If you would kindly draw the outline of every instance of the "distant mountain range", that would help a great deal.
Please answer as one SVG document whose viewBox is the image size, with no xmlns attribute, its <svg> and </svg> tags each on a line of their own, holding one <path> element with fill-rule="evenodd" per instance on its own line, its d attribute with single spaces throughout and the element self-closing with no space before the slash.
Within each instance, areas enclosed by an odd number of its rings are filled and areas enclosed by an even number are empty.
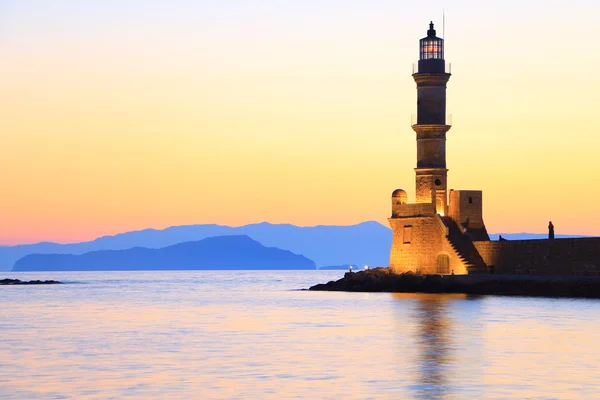
<svg viewBox="0 0 600 400">
<path fill-rule="evenodd" d="M 81 255 L 59 254 L 35 254 L 26 256 L 15 263 L 13 271 L 96 271 L 125 270 L 231 270 L 242 269 L 255 270 L 316 269 L 315 263 L 304 256 L 294 254 L 290 251 L 267 247 L 252 239 L 247 236 L 240 235 L 207 238 L 200 241 L 182 243 L 159 249 L 150 249 L 138 247 L 126 250 L 104 250 L 91 252 Z"/>
<path fill-rule="evenodd" d="M 245 235 L 265 246 L 288 250 L 295 254 L 302 255 L 315 262 L 317 266 L 346 265 L 387 265 L 391 243 L 391 230 L 377 222 L 371 221 L 349 226 L 326 226 L 300 227 L 288 224 L 278 224 L 262 223 L 236 227 L 216 225 L 195 225 L 171 227 L 163 230 L 147 229 L 98 238 L 92 241 L 72 244 L 41 243 L 37 244 L 12 246 L 0 248 L 0 270 L 11 270 L 16 261 L 30 254 L 68 254 L 79 255 L 93 251 L 106 250 L 123 250 L 139 247 L 151 249 L 162 248 L 180 243 L 200 240 L 210 237 L 237 235 Z"/>
<path fill-rule="evenodd" d="M 149 249 L 159 249 L 187 242 L 195 242 L 211 237 L 245 235 L 265 246 L 289 251 L 314 261 L 317 267 L 341 268 L 351 264 L 361 269 L 363 265 L 379 266 L 388 264 L 391 241 L 391 229 L 377 222 L 371 221 L 349 226 L 325 226 L 303 227 L 287 224 L 279 224 L 261 223 L 235 227 L 210 224 L 179 226 L 172 227 L 161 230 L 149 229 L 101 237 L 92 241 L 70 244 L 44 243 L 0 247 L 0 270 L 10 271 L 19 259 L 32 254 L 62 254 L 81 255 L 86 253 L 107 250 L 126 250 L 138 247 Z M 541 239 L 547 238 L 546 234 L 519 233 L 515 234 L 502 233 L 489 235 L 493 240 L 497 240 L 499 235 L 508 240 Z M 558 235 L 555 237 L 578 237 L 575 235 Z"/>
</svg>

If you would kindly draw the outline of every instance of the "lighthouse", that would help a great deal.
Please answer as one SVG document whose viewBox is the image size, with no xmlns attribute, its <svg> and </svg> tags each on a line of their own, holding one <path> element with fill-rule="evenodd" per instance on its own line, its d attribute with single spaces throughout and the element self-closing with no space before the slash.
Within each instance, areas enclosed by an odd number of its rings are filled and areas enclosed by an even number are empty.
<svg viewBox="0 0 600 400">
<path fill-rule="evenodd" d="M 437 37 L 432 21 L 425 37 L 419 40 L 419 61 L 413 68 L 413 76 L 417 87 L 417 117 L 411 126 L 416 134 L 417 157 L 415 203 L 408 203 L 408 193 L 402 189 L 393 190 L 391 197 L 391 215 L 388 219 L 392 232 L 389 267 L 392 272 L 399 274 L 411 271 L 418 274 L 455 275 L 477 273 L 525 274 L 536 275 L 600 275 L 600 238 L 532 240 L 490 241 L 483 219 L 483 193 L 479 190 L 460 190 L 448 189 L 446 157 L 446 135 L 451 126 L 446 119 L 446 87 L 451 75 L 445 60 L 444 39 Z M 410 141 L 408 126 L 403 140 Z"/>
<path fill-rule="evenodd" d="M 392 192 L 392 214 L 389 220 L 393 235 L 390 257 L 390 267 L 396 274 L 409 271 L 436 274 L 463 274 L 485 269 L 485 263 L 474 246 L 473 241 L 490 241 L 482 217 L 482 192 L 474 190 L 448 190 L 446 155 L 446 135 L 451 127 L 446 118 L 446 92 L 451 73 L 446 64 L 444 52 L 444 39 L 438 37 L 432 21 L 425 37 L 419 40 L 419 59 L 412 73 L 417 87 L 417 117 L 411 127 L 416 134 L 417 164 L 415 170 L 415 203 L 409 204 L 406 190 L 397 189 Z"/>
<path fill-rule="evenodd" d="M 419 41 L 419 61 L 413 76 L 417 86 L 417 119 L 412 128 L 416 133 L 417 148 L 416 185 L 416 203 L 434 203 L 436 207 L 436 212 L 442 215 L 448 214 L 446 152 L 446 134 L 450 128 L 446 120 L 446 87 L 451 75 L 447 69 L 444 57 L 444 40 L 436 36 L 433 22 L 431 22 L 426 36 Z"/>
</svg>

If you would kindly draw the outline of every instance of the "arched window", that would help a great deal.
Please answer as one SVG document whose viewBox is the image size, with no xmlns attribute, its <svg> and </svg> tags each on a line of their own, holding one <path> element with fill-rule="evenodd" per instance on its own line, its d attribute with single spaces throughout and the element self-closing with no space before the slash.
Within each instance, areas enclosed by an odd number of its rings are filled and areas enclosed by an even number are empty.
<svg viewBox="0 0 600 400">
<path fill-rule="evenodd" d="M 441 197 L 437 197 L 436 200 L 436 212 L 442 216 L 444 216 L 444 208 L 443 204 L 442 199 Z"/>
</svg>

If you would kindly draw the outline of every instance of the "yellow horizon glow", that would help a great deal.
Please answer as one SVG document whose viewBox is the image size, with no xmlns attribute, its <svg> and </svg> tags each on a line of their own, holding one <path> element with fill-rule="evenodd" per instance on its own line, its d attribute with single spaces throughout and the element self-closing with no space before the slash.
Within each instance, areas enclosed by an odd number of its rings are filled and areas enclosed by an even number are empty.
<svg viewBox="0 0 600 400">
<path fill-rule="evenodd" d="M 410 68 L 418 55 L 418 40 L 426 34 L 432 9 L 402 10 L 395 4 L 353 4 L 354 10 L 337 1 L 327 2 L 331 7 L 312 5 L 263 6 L 264 15 L 209 8 L 219 18 L 197 21 L 203 14 L 190 7 L 190 18 L 167 10 L 166 16 L 133 0 L 126 3 L 144 15 L 113 20 L 102 14 L 76 14 L 76 2 L 65 2 L 65 14 L 52 20 L 41 26 L 31 4 L 13 2 L 1 43 L 0 134 L 0 244 L 43 241 L 73 242 L 132 230 L 204 223 L 238 226 L 263 221 L 301 225 L 352 224 L 374 219 L 387 226 L 393 189 L 402 188 L 414 199 L 415 138 L 409 120 L 416 107 L 416 91 Z M 468 8 L 466 3 L 456 8 L 446 44 L 446 59 L 454 65 L 448 88 L 448 110 L 455 124 L 446 137 L 450 188 L 483 190 L 484 220 L 489 232 L 545 232 L 549 219 L 555 224 L 557 234 L 600 235 L 596 217 L 600 212 L 597 154 L 600 142 L 594 122 L 600 79 L 595 69 L 600 59 L 581 39 L 597 37 L 593 27 L 564 18 L 564 10 L 549 8 L 543 16 L 527 8 L 519 16 L 506 5 L 490 20 L 487 8 Z M 600 15 L 596 5 L 587 5 L 583 12 Z M 525 40 L 543 29 L 543 40 Z"/>
</svg>

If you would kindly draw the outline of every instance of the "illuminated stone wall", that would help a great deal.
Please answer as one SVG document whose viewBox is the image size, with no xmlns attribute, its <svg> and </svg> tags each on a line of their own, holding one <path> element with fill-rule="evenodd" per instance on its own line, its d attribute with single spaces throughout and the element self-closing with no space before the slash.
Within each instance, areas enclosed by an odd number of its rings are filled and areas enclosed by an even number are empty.
<svg viewBox="0 0 600 400">
<path fill-rule="evenodd" d="M 428 203 L 432 202 L 432 197 L 431 190 L 447 191 L 446 147 L 446 133 L 451 127 L 447 125 L 413 125 L 412 127 L 417 135 L 417 156 L 416 181 L 416 203 Z M 443 204 L 448 204 L 444 196 Z"/>
<path fill-rule="evenodd" d="M 429 175 L 425 175 L 421 176 L 417 175 L 416 178 L 416 203 L 431 203 L 432 201 L 431 189 L 433 186 L 433 176 Z"/>
<path fill-rule="evenodd" d="M 433 173 L 437 171 L 426 174 L 422 174 L 422 170 L 417 172 L 416 179 L 416 203 L 432 203 L 432 189 L 439 190 L 442 194 L 447 186 L 447 177 L 445 174 L 444 170 L 436 170 L 440 173 Z M 445 205 L 446 201 L 443 202 Z"/>
<path fill-rule="evenodd" d="M 433 213 L 429 216 L 394 218 L 390 218 L 389 221 L 393 234 L 392 246 L 390 254 L 390 267 L 394 273 L 401 273 L 409 271 L 427 274 L 447 273 L 466 274 L 467 270 L 461 259 L 448 240 L 446 228 L 439 216 Z M 439 256 L 448 256 L 448 271 L 441 271 Z M 429 203 L 430 208 L 434 206 Z"/>
<path fill-rule="evenodd" d="M 431 216 L 435 213 L 435 207 L 431 202 L 427 203 L 409 204 L 402 204 L 398 198 L 392 198 L 392 217 L 395 218 L 405 217 L 426 216 L 428 215 Z"/>
<path fill-rule="evenodd" d="M 464 190 L 451 190 L 449 197 L 449 216 L 458 224 L 465 224 L 468 219 L 468 226 L 472 228 L 482 228 L 484 225 L 482 213 L 482 191 Z"/>
<path fill-rule="evenodd" d="M 577 239 L 529 240 L 505 241 L 477 241 L 473 243 L 488 266 L 488 271 L 498 274 L 564 275 L 600 275 L 600 238 L 579 238 Z"/>
</svg>

